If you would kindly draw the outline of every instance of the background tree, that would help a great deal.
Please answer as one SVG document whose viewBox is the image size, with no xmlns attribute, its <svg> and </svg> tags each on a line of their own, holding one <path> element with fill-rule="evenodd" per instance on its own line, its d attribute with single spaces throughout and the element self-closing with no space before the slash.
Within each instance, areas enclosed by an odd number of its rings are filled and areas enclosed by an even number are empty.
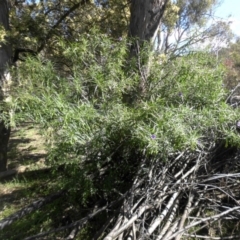
<svg viewBox="0 0 240 240">
<path fill-rule="evenodd" d="M 130 6 L 127 1 L 121 1 L 117 0 L 105 1 L 80 1 L 77 0 L 73 1 L 40 1 L 36 5 L 33 0 L 32 3 L 27 1 L 19 3 L 12 7 L 11 15 L 12 33 L 12 42 L 15 50 L 14 59 L 16 62 L 20 58 L 20 56 L 29 52 L 35 55 L 44 50 L 44 54 L 48 54 L 49 57 L 57 55 L 58 50 L 55 43 L 57 42 L 59 37 L 69 41 L 74 41 L 79 38 L 80 34 L 87 32 L 94 27 L 98 27 L 105 33 L 116 38 L 121 37 L 127 33 L 127 26 L 129 22 L 129 11 L 126 9 Z"/>
<path fill-rule="evenodd" d="M 129 36 L 134 37 L 132 38 L 137 38 L 142 41 L 147 41 L 153 43 L 156 37 L 157 32 L 160 26 L 161 20 L 163 16 L 168 0 L 157 0 L 149 2 L 143 1 L 137 1 L 133 0 L 132 2 L 131 0 L 131 13 L 129 31 Z"/>
<path fill-rule="evenodd" d="M 11 48 L 5 37 L 6 33 L 9 29 L 9 8 L 7 0 L 1 0 L 0 3 L 0 57 L 0 83 L 1 87 L 0 98 L 1 103 L 3 100 L 3 96 L 4 94 L 2 90 L 3 86 L 3 84 L 7 75 L 6 69 L 9 64 L 11 64 Z M 0 171 L 4 171 L 6 170 L 7 162 L 7 147 L 9 138 L 10 130 L 8 126 L 5 124 L 7 124 L 3 119 L 3 112 L 1 111 L 2 116 L 0 118 Z"/>
<path fill-rule="evenodd" d="M 238 85 L 240 77 L 240 59 L 239 55 L 240 47 L 240 40 L 238 39 L 237 38 L 236 42 L 230 43 L 228 47 L 222 48 L 219 52 L 219 58 L 223 63 L 225 66 L 227 70 L 226 76 L 225 79 L 225 84 L 228 89 L 231 90 L 233 89 Z"/>
<path fill-rule="evenodd" d="M 195 0 L 178 0 L 176 1 L 170 1 L 167 6 L 167 10 L 164 16 L 161 30 L 157 36 L 157 50 L 161 53 L 170 53 L 174 56 L 188 52 L 194 50 L 194 46 L 196 48 L 197 44 L 203 45 L 204 42 L 213 41 L 222 41 L 220 42 L 228 41 L 231 36 L 229 27 L 228 23 L 219 20 L 214 17 L 214 9 L 222 2 L 218 0 L 205 0 L 201 1 Z"/>
</svg>

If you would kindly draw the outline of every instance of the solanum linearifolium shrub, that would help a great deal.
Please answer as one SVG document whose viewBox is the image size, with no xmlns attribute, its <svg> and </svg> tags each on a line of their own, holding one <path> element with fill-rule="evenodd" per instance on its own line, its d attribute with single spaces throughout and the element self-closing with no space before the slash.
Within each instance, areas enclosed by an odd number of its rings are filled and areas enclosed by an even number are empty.
<svg viewBox="0 0 240 240">
<path fill-rule="evenodd" d="M 214 58 L 203 52 L 191 54 L 177 58 L 171 61 L 160 61 L 152 55 L 148 79 L 145 85 L 145 94 L 138 96 L 137 101 L 130 104 L 125 99 L 132 93 L 136 94 L 141 78 L 138 60 L 130 62 L 128 52 L 129 45 L 126 40 L 120 40 L 111 39 L 106 35 L 94 32 L 82 35 L 79 40 L 73 43 L 59 40 L 59 47 L 62 51 L 62 60 L 56 59 L 28 58 L 20 66 L 17 73 L 18 80 L 10 107 L 15 111 L 14 120 L 31 120 L 43 129 L 47 137 L 49 146 L 48 164 L 55 166 L 64 165 L 68 175 L 63 184 L 68 185 L 70 189 L 81 192 L 81 201 L 86 202 L 89 197 L 95 194 L 102 194 L 107 197 L 116 188 L 124 189 L 137 170 L 141 159 L 147 158 L 151 161 L 167 161 L 170 154 L 188 149 L 193 151 L 198 149 L 202 150 L 209 141 L 219 141 L 223 140 L 229 144 L 239 145 L 239 138 L 234 128 L 234 124 L 238 118 L 239 111 L 231 109 L 225 102 L 227 94 L 222 84 L 224 73 L 223 68 L 215 62 Z"/>
</svg>

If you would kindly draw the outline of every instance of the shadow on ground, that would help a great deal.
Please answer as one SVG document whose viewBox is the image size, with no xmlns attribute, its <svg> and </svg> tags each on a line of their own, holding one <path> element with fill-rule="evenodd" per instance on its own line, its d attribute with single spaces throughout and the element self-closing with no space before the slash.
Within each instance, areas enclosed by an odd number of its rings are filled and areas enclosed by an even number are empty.
<svg viewBox="0 0 240 240">
<path fill-rule="evenodd" d="M 50 169 L 46 168 L 45 163 L 46 154 L 44 138 L 41 136 L 39 128 L 37 128 L 30 123 L 24 123 L 11 131 L 11 133 L 8 148 L 8 171 L 0 173 L 3 174 L 10 172 L 14 173 L 0 178 L 0 219 L 5 217 L 14 212 L 36 197 L 40 197 L 38 195 L 43 190 L 38 188 L 47 184 L 46 180 L 49 173 Z"/>
<path fill-rule="evenodd" d="M 30 123 L 25 123 L 23 124 L 17 128 L 12 130 L 9 143 L 8 150 L 8 169 L 12 169 L 23 165 L 40 164 L 44 164 L 45 158 L 46 157 L 45 142 L 43 138 L 39 132 L 39 130 Z"/>
</svg>

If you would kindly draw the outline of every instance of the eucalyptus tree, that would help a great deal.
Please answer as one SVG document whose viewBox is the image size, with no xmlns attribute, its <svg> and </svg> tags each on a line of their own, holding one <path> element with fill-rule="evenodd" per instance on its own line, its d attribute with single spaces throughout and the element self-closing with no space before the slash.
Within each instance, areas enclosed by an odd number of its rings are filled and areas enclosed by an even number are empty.
<svg viewBox="0 0 240 240">
<path fill-rule="evenodd" d="M 240 40 L 239 38 L 234 42 L 230 43 L 228 47 L 222 48 L 219 52 L 219 59 L 225 66 L 227 70 L 227 73 L 225 77 L 225 83 L 226 87 L 230 90 L 232 90 L 239 84 L 240 76 L 240 58 L 239 54 L 240 48 Z M 240 95 L 240 91 L 236 94 Z"/>
<path fill-rule="evenodd" d="M 11 63 L 11 46 L 7 42 L 5 37 L 6 33 L 9 29 L 9 8 L 7 0 L 0 0 L 0 41 L 1 39 L 0 46 L 0 69 L 1 95 L 1 99 L 0 101 L 3 101 L 3 90 L 2 92 L 3 83 L 7 75 L 6 70 L 7 66 Z M 0 122 L 0 171 L 5 171 L 7 166 L 7 148 L 9 137 L 10 131 L 9 127 L 7 127 L 5 121 L 4 123 L 3 117 L 1 117 Z"/>
<path fill-rule="evenodd" d="M 215 42 L 219 41 L 224 42 L 224 41 L 228 42 L 232 35 L 228 23 L 219 19 L 215 17 L 215 9 L 221 4 L 221 0 L 205 0 L 201 1 L 197 0 L 176 0 L 168 3 L 167 10 L 165 15 L 163 19 L 163 22 L 161 30 L 161 34 L 157 35 L 157 50 L 162 53 L 166 54 L 181 55 L 186 53 L 193 49 L 197 45 L 202 48 L 203 43 L 209 41 Z"/>
</svg>

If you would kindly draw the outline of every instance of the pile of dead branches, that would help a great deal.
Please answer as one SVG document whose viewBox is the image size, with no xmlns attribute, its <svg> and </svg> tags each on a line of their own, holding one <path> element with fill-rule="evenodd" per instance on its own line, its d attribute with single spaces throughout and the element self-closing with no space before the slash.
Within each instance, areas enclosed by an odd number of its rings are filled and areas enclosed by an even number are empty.
<svg viewBox="0 0 240 240">
<path fill-rule="evenodd" d="M 239 187 L 240 177 L 240 151 L 236 148 L 225 148 L 221 143 L 217 146 L 211 146 L 207 149 L 193 152 L 189 151 L 180 152 L 172 156 L 168 162 L 152 161 L 151 166 L 145 161 L 142 162 L 131 189 L 124 194 L 118 193 L 119 195 L 115 201 L 94 209 L 85 217 L 68 225 L 32 236 L 25 239 L 45 239 L 44 237 L 63 231 L 69 230 L 64 239 L 75 239 L 79 231 L 84 228 L 89 221 L 100 216 L 103 212 L 108 213 L 109 218 L 96 233 L 94 239 L 114 240 L 129 239 L 133 240 L 154 239 L 160 240 L 181 239 L 240 239 L 240 234 L 236 227 L 240 221 L 240 191 Z"/>
<path fill-rule="evenodd" d="M 210 151 L 201 151 L 193 153 L 187 152 L 182 152 L 167 164 L 163 165 L 155 163 L 145 177 L 145 180 L 138 178 L 136 179 L 132 190 L 125 198 L 120 213 L 115 220 L 115 225 L 106 236 L 104 240 L 123 239 L 156 239 L 160 240 L 188 238 L 188 237 L 205 239 L 211 237 L 216 237 L 213 239 L 231 239 L 240 237 L 235 235 L 227 236 L 225 227 L 228 221 L 232 223 L 238 221 L 240 217 L 240 193 L 238 188 L 240 177 L 239 168 L 240 160 L 236 149 L 233 157 L 232 152 L 229 154 L 230 149 L 223 149 L 220 146 L 221 150 L 215 148 L 215 154 Z"/>
</svg>

